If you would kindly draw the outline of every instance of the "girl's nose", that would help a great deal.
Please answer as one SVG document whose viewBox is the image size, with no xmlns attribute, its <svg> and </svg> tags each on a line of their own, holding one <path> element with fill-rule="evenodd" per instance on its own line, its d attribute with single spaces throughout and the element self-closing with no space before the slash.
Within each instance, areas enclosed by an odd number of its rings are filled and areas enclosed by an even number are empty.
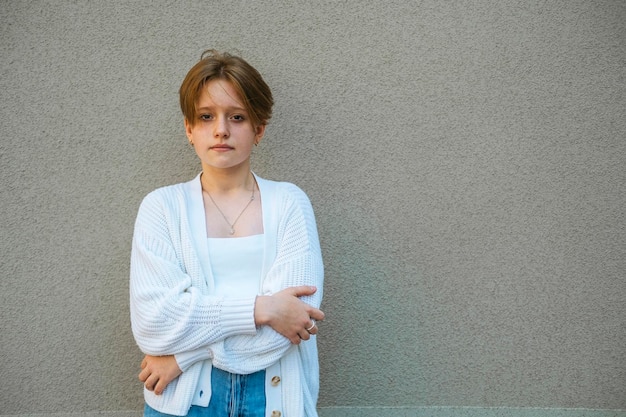
<svg viewBox="0 0 626 417">
<path fill-rule="evenodd" d="M 216 120 L 215 127 L 215 132 L 214 130 L 215 137 L 226 138 L 229 136 L 228 124 L 226 119 L 222 117 L 220 117 Z"/>
</svg>

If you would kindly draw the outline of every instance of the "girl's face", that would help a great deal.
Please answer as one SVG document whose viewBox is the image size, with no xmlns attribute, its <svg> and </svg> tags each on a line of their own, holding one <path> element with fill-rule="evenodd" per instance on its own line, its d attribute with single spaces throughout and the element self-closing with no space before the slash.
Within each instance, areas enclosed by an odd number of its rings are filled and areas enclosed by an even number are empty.
<svg viewBox="0 0 626 417">
<path fill-rule="evenodd" d="M 229 81 L 218 79 L 209 82 L 205 85 L 198 99 L 196 106 L 196 119 L 192 122 L 185 120 L 186 134 L 201 161 L 203 169 L 227 169 L 240 168 L 249 170 L 249 160 L 253 145 L 261 140 L 265 131 L 265 125 L 254 126 L 251 121 L 240 97 Z"/>
</svg>

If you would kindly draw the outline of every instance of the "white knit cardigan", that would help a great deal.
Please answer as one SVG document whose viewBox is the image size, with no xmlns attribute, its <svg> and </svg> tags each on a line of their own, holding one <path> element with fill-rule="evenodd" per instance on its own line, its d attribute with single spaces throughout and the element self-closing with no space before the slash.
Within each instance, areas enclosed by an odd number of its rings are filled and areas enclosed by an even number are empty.
<svg viewBox="0 0 626 417">
<path fill-rule="evenodd" d="M 168 414 L 186 415 L 193 401 L 197 402 L 199 389 L 206 393 L 202 399 L 208 404 L 210 396 L 210 383 L 204 387 L 202 375 L 210 375 L 211 364 L 230 372 L 245 374 L 272 367 L 280 370 L 278 402 L 283 417 L 317 416 L 316 405 L 319 388 L 319 372 L 316 337 L 295 346 L 268 326 L 256 327 L 254 321 L 254 298 L 230 299 L 214 296 L 214 283 L 208 253 L 205 214 L 199 175 L 191 181 L 157 189 L 146 196 L 141 204 L 136 221 L 132 246 L 130 277 L 130 306 L 132 330 L 138 346 L 145 354 L 158 355 L 174 354 L 183 373 L 158 396 L 144 388 L 145 401 L 154 409 Z M 313 285 L 318 289 L 315 295 L 301 299 L 318 309 L 322 300 L 323 266 L 318 235 L 312 207 L 306 194 L 292 183 L 268 181 L 256 176 L 261 196 L 265 245 L 260 294 L 270 295 L 290 286 Z M 276 398 L 275 394 L 268 393 L 267 415 L 271 415 L 276 402 L 270 405 L 270 397 Z M 277 386 L 268 382 L 273 375 L 268 374 L 266 387 Z"/>
</svg>

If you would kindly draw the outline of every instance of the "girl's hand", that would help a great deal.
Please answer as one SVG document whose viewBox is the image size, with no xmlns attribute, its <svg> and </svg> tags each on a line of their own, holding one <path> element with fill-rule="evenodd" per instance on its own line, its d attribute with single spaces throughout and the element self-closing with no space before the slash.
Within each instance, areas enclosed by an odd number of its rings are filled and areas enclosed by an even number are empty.
<svg viewBox="0 0 626 417">
<path fill-rule="evenodd" d="M 145 387 L 156 394 L 161 395 L 169 383 L 179 376 L 182 372 L 179 367 L 174 356 L 173 355 L 163 356 L 156 356 L 146 355 L 141 364 L 142 370 L 138 376 L 139 380 L 144 383 Z"/>
<path fill-rule="evenodd" d="M 303 340 L 308 340 L 311 334 L 316 334 L 318 329 L 314 322 L 324 320 L 324 313 L 320 310 L 309 305 L 300 300 L 299 297 L 312 295 L 318 290 L 314 287 L 308 286 L 299 286 L 285 289 L 271 296 L 258 296 L 256 300 L 255 309 L 255 321 L 257 325 L 268 325 L 276 331 L 286 337 L 294 344 L 298 344 Z"/>
</svg>

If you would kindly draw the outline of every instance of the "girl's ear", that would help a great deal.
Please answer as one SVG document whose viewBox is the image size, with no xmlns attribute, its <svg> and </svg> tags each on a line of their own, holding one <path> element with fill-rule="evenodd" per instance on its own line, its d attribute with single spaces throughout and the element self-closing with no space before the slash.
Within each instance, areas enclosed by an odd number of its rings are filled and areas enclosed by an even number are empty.
<svg viewBox="0 0 626 417">
<path fill-rule="evenodd" d="M 260 124 L 256 127 L 255 132 L 255 139 L 254 141 L 255 145 L 259 145 L 258 144 L 262 139 L 264 135 L 266 126 L 265 124 Z"/>
<path fill-rule="evenodd" d="M 187 136 L 190 141 L 191 141 L 192 129 L 193 127 L 189 122 L 187 118 L 184 118 L 184 122 L 185 130 Z"/>
</svg>

